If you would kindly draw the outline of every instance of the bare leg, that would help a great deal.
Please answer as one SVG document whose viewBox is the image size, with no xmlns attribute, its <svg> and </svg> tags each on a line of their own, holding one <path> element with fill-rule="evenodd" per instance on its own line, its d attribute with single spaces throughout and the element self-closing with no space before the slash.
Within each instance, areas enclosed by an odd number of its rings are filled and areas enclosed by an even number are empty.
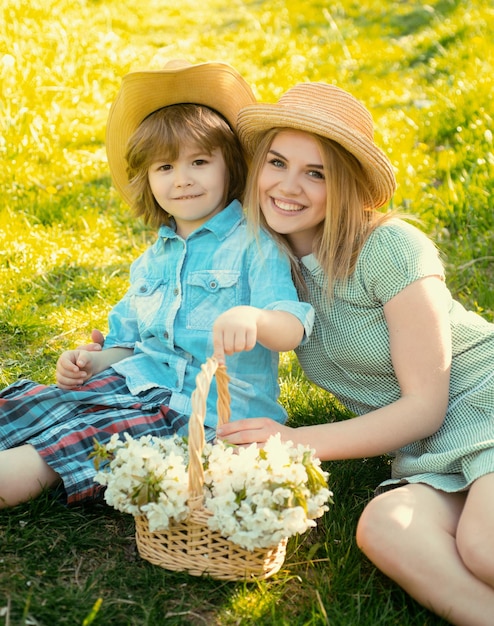
<svg viewBox="0 0 494 626">
<path fill-rule="evenodd" d="M 385 493 L 371 501 L 362 514 L 357 531 L 357 541 L 361 549 L 375 565 L 420 603 L 438 615 L 458 626 L 492 626 L 494 611 L 494 589 L 469 570 L 460 556 L 456 542 L 456 536 L 463 510 L 468 511 L 467 494 L 446 494 L 425 485 L 416 484 L 404 486 Z M 486 507 L 491 506 L 491 525 L 494 508 L 481 498 L 492 500 L 492 481 L 488 497 L 485 493 L 486 488 L 479 489 L 473 502 L 478 516 L 483 515 Z M 491 536 L 484 559 L 493 561 Z M 472 523 L 473 510 L 467 521 Z M 486 521 L 484 532 L 488 529 Z"/>
<path fill-rule="evenodd" d="M 457 546 L 462 559 L 466 566 L 480 579 L 494 589 L 494 474 L 490 473 L 474 482 L 469 492 L 466 503 L 457 528 Z M 494 623 L 494 612 L 492 618 Z"/>
<path fill-rule="evenodd" d="M 46 463 L 32 445 L 25 445 L 0 452 L 0 508 L 10 507 L 38 496 L 44 488 L 56 485 L 60 480 L 60 476 L 52 469 Z"/>
</svg>

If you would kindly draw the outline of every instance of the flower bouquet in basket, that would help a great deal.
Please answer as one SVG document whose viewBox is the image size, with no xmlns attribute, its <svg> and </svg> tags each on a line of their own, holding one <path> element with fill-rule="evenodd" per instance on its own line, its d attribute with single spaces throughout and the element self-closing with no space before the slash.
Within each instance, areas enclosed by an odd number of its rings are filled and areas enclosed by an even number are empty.
<svg viewBox="0 0 494 626">
<path fill-rule="evenodd" d="M 272 437 L 260 448 L 256 444 L 238 448 L 219 441 L 211 445 L 204 441 L 204 419 L 207 395 L 212 378 L 216 374 L 218 393 L 218 422 L 225 423 L 229 418 L 228 378 L 224 367 L 219 367 L 214 359 L 208 359 L 197 377 L 192 406 L 188 438 L 179 437 L 163 438 L 146 436 L 136 440 L 125 434 L 123 442 L 116 434 L 107 445 L 96 445 L 94 456 L 98 471 L 95 480 L 106 487 L 105 499 L 108 504 L 135 517 L 137 546 L 141 556 L 152 563 L 171 570 L 186 571 L 194 575 L 208 574 L 214 578 L 229 580 L 248 578 L 265 578 L 277 572 L 284 562 L 287 539 L 316 525 L 315 520 L 327 510 L 332 494 L 327 487 L 327 475 L 310 448 L 281 441 L 279 435 Z"/>
</svg>

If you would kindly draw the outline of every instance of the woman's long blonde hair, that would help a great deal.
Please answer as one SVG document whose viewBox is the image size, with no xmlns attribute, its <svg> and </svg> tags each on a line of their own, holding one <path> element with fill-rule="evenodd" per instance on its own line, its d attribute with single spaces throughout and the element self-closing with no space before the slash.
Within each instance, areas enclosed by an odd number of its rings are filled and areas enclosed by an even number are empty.
<svg viewBox="0 0 494 626">
<path fill-rule="evenodd" d="M 359 254 L 368 236 L 377 226 L 391 217 L 392 213 L 381 213 L 373 209 L 365 209 L 371 202 L 366 176 L 358 160 L 348 151 L 336 142 L 311 133 L 306 133 L 314 138 L 319 147 L 323 163 L 327 189 L 326 216 L 314 238 L 312 251 L 322 268 L 327 278 L 327 296 L 332 297 L 335 281 L 349 277 L 354 271 Z M 299 290 L 304 293 L 305 287 L 298 260 L 291 249 L 288 241 L 285 236 L 273 231 L 267 224 L 260 207 L 259 180 L 261 171 L 266 162 L 271 145 L 278 132 L 291 129 L 275 128 L 265 134 L 258 145 L 250 166 L 247 180 L 244 203 L 249 222 L 255 231 L 261 227 L 267 230 L 288 254 L 291 260 L 293 276 Z"/>
</svg>

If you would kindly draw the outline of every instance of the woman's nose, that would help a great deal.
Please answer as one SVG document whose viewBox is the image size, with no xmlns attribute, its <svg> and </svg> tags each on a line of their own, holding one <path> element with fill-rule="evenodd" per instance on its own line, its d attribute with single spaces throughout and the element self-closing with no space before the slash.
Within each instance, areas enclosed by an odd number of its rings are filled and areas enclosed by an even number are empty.
<svg viewBox="0 0 494 626">
<path fill-rule="evenodd" d="M 288 170 L 285 170 L 279 182 L 279 189 L 288 195 L 294 195 L 300 193 L 301 187 L 299 178 L 296 172 L 292 172 Z"/>
</svg>

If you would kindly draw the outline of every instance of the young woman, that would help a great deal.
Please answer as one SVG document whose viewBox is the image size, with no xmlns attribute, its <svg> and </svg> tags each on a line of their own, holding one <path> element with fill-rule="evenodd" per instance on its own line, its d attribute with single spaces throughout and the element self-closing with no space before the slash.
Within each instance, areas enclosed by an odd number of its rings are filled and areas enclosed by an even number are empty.
<svg viewBox="0 0 494 626">
<path fill-rule="evenodd" d="M 57 365 L 57 387 L 21 379 L 0 393 L 0 507 L 13 505 L 38 495 L 44 487 L 61 486 L 62 498 L 70 504 L 97 497 L 102 487 L 94 482 L 95 469 L 89 456 L 95 441 L 104 445 L 114 433 L 128 432 L 131 436 L 185 434 L 191 409 L 191 397 L 201 364 L 214 353 L 220 362 L 228 355 L 232 419 L 268 414 L 283 422 L 287 415 L 277 400 L 279 392 L 277 381 L 278 351 L 294 349 L 311 330 L 313 314 L 312 306 L 299 302 L 291 277 L 289 261 L 265 232 L 259 240 L 249 239 L 241 205 L 246 173 L 245 159 L 233 129 L 239 108 L 255 101 L 250 88 L 232 67 L 219 63 L 192 65 L 174 62 L 162 70 L 127 74 L 109 116 L 106 139 L 109 165 L 116 188 L 142 218 L 159 229 L 157 241 L 131 265 L 129 291 L 109 314 L 109 335 L 102 351 L 73 350 L 62 354 Z M 217 395 L 214 388 L 209 393 L 205 427 L 207 440 L 215 436 Z"/>
<path fill-rule="evenodd" d="M 390 199 L 396 186 L 392 166 L 373 140 L 373 121 L 365 106 L 345 91 L 323 83 L 303 83 L 292 88 L 275 104 L 250 104 L 239 113 L 238 134 L 252 161 L 244 203 L 252 224 L 266 226 L 291 255 L 301 295 L 315 307 L 316 319 L 311 339 L 295 351 L 308 378 L 332 393 L 358 416 L 350 420 L 293 429 L 266 418 L 233 422 L 222 427 L 218 435 L 235 445 L 262 442 L 275 432 L 292 441 L 311 445 L 322 459 L 331 460 L 393 454 L 392 477 L 379 486 L 377 495 L 363 511 L 357 530 L 357 543 L 371 560 L 418 601 L 451 623 L 468 626 L 489 626 L 494 619 L 494 326 L 453 300 L 445 284 L 444 271 L 435 246 L 420 230 L 393 215 L 376 211 Z"/>
</svg>

